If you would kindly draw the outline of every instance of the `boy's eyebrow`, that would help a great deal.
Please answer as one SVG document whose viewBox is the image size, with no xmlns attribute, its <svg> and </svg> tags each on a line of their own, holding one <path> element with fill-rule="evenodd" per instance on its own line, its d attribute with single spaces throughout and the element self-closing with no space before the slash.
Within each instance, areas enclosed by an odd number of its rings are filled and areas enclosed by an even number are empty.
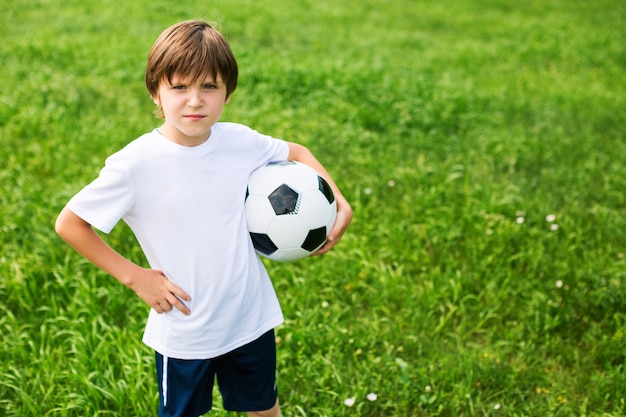
<svg viewBox="0 0 626 417">
<path fill-rule="evenodd" d="M 177 84 L 188 84 L 198 82 L 204 83 L 223 84 L 224 82 L 219 75 L 217 77 L 210 75 L 201 76 L 193 78 L 187 76 L 173 75 L 170 77 L 165 79 L 172 85 Z"/>
</svg>

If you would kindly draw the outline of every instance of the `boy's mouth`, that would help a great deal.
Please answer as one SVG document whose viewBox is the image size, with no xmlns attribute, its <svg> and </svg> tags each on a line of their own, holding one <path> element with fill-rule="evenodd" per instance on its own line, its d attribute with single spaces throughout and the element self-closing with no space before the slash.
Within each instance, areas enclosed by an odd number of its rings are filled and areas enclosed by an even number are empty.
<svg viewBox="0 0 626 417">
<path fill-rule="evenodd" d="M 187 115 L 183 116 L 187 119 L 192 120 L 200 120 L 206 117 L 204 115 L 194 114 L 189 114 L 191 115 Z"/>
</svg>

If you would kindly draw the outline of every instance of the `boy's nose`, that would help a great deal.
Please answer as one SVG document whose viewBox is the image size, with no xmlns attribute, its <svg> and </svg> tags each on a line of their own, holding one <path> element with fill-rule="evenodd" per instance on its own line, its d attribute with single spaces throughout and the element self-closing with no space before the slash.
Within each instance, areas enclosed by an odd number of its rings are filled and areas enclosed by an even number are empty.
<svg viewBox="0 0 626 417">
<path fill-rule="evenodd" d="M 192 91 L 189 96 L 188 99 L 187 105 L 190 107 L 197 107 L 201 105 L 201 98 L 199 92 Z"/>
</svg>

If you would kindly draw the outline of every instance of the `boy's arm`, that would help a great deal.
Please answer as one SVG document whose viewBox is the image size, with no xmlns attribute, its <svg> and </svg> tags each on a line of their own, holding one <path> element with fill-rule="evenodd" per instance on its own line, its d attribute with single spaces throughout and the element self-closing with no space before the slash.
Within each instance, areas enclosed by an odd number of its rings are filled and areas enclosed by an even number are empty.
<svg viewBox="0 0 626 417">
<path fill-rule="evenodd" d="M 313 168 L 324 177 L 333 190 L 337 204 L 337 216 L 333 227 L 328 236 L 328 241 L 313 255 L 320 255 L 330 250 L 335 245 L 336 245 L 349 225 L 353 215 L 351 207 L 329 174 L 323 166 L 306 147 L 292 142 L 288 142 L 289 148 L 289 154 L 288 159 L 301 162 Z"/>
<path fill-rule="evenodd" d="M 59 236 L 88 260 L 114 277 L 132 290 L 158 313 L 169 311 L 175 307 L 188 316 L 190 311 L 181 300 L 190 301 L 190 296 L 170 281 L 161 271 L 143 268 L 120 255 L 108 245 L 100 237 L 93 229 L 90 224 L 65 207 L 58 216 L 55 225 L 55 229 Z"/>
</svg>

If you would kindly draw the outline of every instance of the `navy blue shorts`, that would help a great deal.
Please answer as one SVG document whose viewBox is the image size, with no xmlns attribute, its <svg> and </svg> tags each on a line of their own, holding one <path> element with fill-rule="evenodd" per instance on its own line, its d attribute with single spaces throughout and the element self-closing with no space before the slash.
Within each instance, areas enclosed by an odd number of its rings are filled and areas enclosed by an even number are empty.
<svg viewBox="0 0 626 417">
<path fill-rule="evenodd" d="M 223 405 L 226 410 L 243 412 L 250 411 L 262 411 L 272 408 L 277 400 L 276 373 L 276 349 L 274 331 L 270 330 L 256 340 L 217 358 L 202 360 L 184 360 L 165 357 L 156 352 L 156 367 L 160 401 L 158 417 L 183 417 L 198 416 L 208 412 L 212 406 L 212 395 L 215 376 L 223 401 Z"/>
</svg>

